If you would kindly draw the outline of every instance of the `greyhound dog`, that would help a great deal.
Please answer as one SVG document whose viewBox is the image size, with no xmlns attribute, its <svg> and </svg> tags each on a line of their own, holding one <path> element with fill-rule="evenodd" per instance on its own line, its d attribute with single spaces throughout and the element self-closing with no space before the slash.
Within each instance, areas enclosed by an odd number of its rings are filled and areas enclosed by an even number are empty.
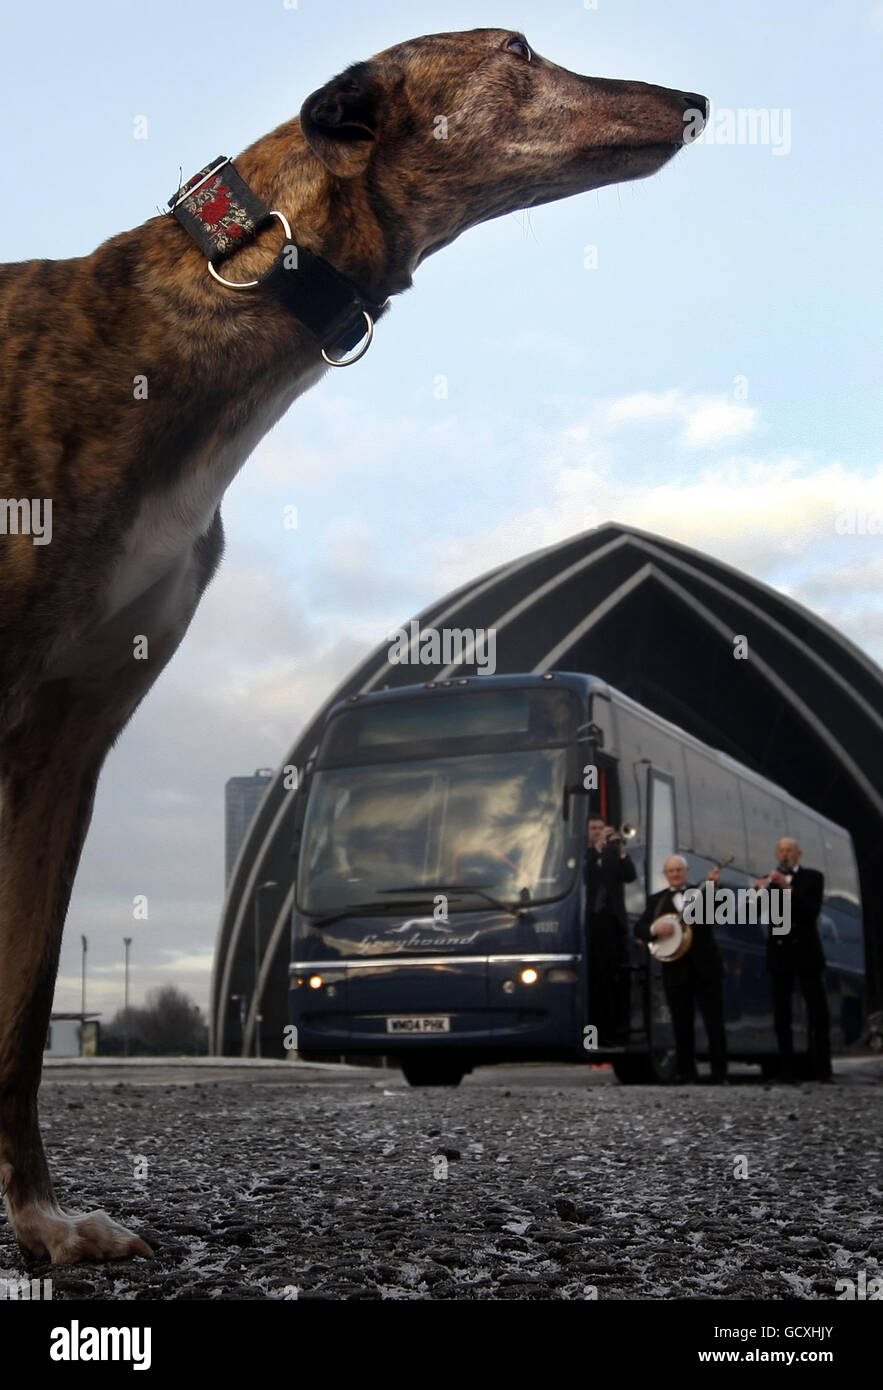
<svg viewBox="0 0 883 1390">
<path fill-rule="evenodd" d="M 176 192 L 167 213 L 108 240 L 86 258 L 0 265 L 0 1128 L 0 1181 L 14 1232 L 22 1248 L 57 1263 L 152 1254 L 145 1241 L 104 1214 L 63 1212 L 55 1199 L 39 1130 L 37 1097 L 64 919 L 105 755 L 181 641 L 222 553 L 221 496 L 260 438 L 330 365 L 342 365 L 424 258 L 483 220 L 658 171 L 708 116 L 705 97 L 643 83 L 578 76 L 534 54 L 522 34 L 480 29 L 414 39 L 350 68 L 308 98 L 299 114 L 228 161 L 218 160 Z"/>
</svg>

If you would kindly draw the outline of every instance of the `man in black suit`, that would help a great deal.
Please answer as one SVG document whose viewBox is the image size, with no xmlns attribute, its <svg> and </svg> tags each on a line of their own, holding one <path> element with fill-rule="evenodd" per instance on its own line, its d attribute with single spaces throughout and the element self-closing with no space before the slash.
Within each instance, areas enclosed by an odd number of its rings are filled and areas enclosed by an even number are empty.
<svg viewBox="0 0 883 1390">
<path fill-rule="evenodd" d="M 712 924 L 697 922 L 692 926 L 693 938 L 689 951 L 678 960 L 662 964 L 663 985 L 672 1020 L 677 1058 L 676 1081 L 695 1082 L 698 1078 L 695 1055 L 694 1013 L 697 1004 L 701 1012 L 708 1040 L 712 1082 L 718 1084 L 726 1082 L 727 1058 L 722 985 L 724 969 Z M 669 886 L 648 898 L 646 909 L 635 927 L 635 937 L 645 943 L 674 931 L 671 926 L 652 932 L 653 921 L 665 915 L 682 912 L 685 894 L 693 887 L 688 881 L 688 863 L 682 856 L 672 855 L 665 862 L 663 870 Z M 721 872 L 714 867 L 707 877 L 716 884 Z"/>
<path fill-rule="evenodd" d="M 800 866 L 802 851 L 796 840 L 786 836 L 776 846 L 778 868 L 755 883 L 756 888 L 765 887 L 787 893 L 790 899 L 790 932 L 776 935 L 771 930 L 767 942 L 767 968 L 771 978 L 775 1027 L 780 1055 L 780 1079 L 793 1082 L 792 996 L 795 983 L 799 984 L 806 1003 L 810 1060 L 813 1078 L 824 1081 L 832 1080 L 829 1015 L 824 983 L 825 960 L 817 923 L 824 895 L 824 877 L 822 872 Z"/>
<path fill-rule="evenodd" d="M 591 815 L 588 824 L 587 882 L 588 926 L 591 1000 L 590 1013 L 603 1041 L 612 1041 L 627 1035 L 629 1002 L 626 963 L 626 928 L 622 900 L 622 886 L 637 879 L 637 871 L 626 851 L 623 837 L 599 815 Z"/>
</svg>

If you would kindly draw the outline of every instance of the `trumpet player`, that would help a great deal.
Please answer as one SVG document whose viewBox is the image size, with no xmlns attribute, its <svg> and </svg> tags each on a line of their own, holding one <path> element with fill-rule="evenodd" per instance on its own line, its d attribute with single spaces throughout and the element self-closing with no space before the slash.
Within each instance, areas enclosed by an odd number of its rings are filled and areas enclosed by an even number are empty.
<svg viewBox="0 0 883 1390">
<path fill-rule="evenodd" d="M 779 1050 L 780 1080 L 793 1082 L 792 996 L 795 984 L 799 984 L 806 1004 L 810 1059 L 814 1079 L 825 1081 L 832 1080 L 829 1014 L 824 983 L 825 960 L 817 923 L 824 896 L 824 875 L 819 871 L 801 866 L 802 849 L 794 838 L 784 837 L 776 845 L 777 869 L 755 883 L 755 887 L 776 888 L 791 895 L 790 933 L 769 936 L 767 943 L 767 969 L 771 979 L 775 1028 Z"/>
<path fill-rule="evenodd" d="M 591 815 L 588 822 L 587 869 L 588 939 L 590 974 L 591 1014 L 602 1039 L 614 1041 L 628 1035 L 629 979 L 626 969 L 626 925 L 622 895 L 624 885 L 637 879 L 637 870 L 626 850 L 624 837 L 600 815 Z"/>
<path fill-rule="evenodd" d="M 695 1010 L 697 1005 L 702 1015 L 709 1046 L 712 1083 L 723 1084 L 727 1079 L 727 1056 L 723 1001 L 724 964 L 710 924 L 696 923 L 693 927 L 693 942 L 690 950 L 681 958 L 663 964 L 663 985 L 672 1020 L 676 1053 L 676 1082 L 689 1083 L 698 1081 L 695 1053 Z M 671 914 L 681 915 L 687 891 L 695 885 L 688 883 L 689 864 L 681 855 L 668 856 L 663 867 L 668 887 L 650 896 L 645 910 L 635 927 L 635 937 L 646 944 L 653 938 L 672 934 L 675 929 L 669 922 L 655 925 L 660 917 Z M 719 882 L 720 870 L 714 867 L 706 877 L 715 883 Z"/>
</svg>

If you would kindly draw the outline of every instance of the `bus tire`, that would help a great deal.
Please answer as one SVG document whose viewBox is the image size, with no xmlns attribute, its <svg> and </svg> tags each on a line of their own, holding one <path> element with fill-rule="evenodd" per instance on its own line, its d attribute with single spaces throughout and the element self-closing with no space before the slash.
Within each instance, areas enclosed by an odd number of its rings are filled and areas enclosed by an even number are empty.
<svg viewBox="0 0 883 1390">
<path fill-rule="evenodd" d="M 426 1086 L 455 1086 L 459 1085 L 467 1069 L 464 1065 L 458 1062 L 420 1057 L 402 1059 L 401 1069 L 405 1079 L 411 1087 Z"/>
</svg>

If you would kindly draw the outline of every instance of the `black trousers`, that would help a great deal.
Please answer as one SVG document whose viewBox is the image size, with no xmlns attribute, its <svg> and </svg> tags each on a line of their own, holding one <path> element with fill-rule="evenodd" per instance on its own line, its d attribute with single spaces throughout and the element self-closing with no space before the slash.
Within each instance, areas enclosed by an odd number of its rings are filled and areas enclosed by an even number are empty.
<svg viewBox="0 0 883 1390">
<path fill-rule="evenodd" d="M 625 926 L 610 909 L 602 908 L 590 915 L 588 929 L 590 998 L 590 1021 L 598 1027 L 601 1041 L 614 1041 L 628 1029 L 629 1000 L 629 977 L 627 969 Z"/>
<path fill-rule="evenodd" d="M 676 1047 L 678 1072 L 684 1076 L 694 1076 L 696 1071 L 694 1014 L 697 1004 L 701 1013 L 708 1039 L 712 1078 L 724 1078 L 728 1062 L 724 1021 L 722 977 L 697 972 L 689 955 L 684 961 L 663 966 L 663 986 L 671 1015 Z"/>
<path fill-rule="evenodd" d="M 829 1011 L 822 972 L 818 970 L 801 972 L 780 968 L 771 972 L 775 1031 L 783 1070 L 790 1071 L 793 1064 L 792 1001 L 795 983 L 799 985 L 806 1004 L 810 1063 L 815 1077 L 825 1077 L 831 1074 Z"/>
</svg>

